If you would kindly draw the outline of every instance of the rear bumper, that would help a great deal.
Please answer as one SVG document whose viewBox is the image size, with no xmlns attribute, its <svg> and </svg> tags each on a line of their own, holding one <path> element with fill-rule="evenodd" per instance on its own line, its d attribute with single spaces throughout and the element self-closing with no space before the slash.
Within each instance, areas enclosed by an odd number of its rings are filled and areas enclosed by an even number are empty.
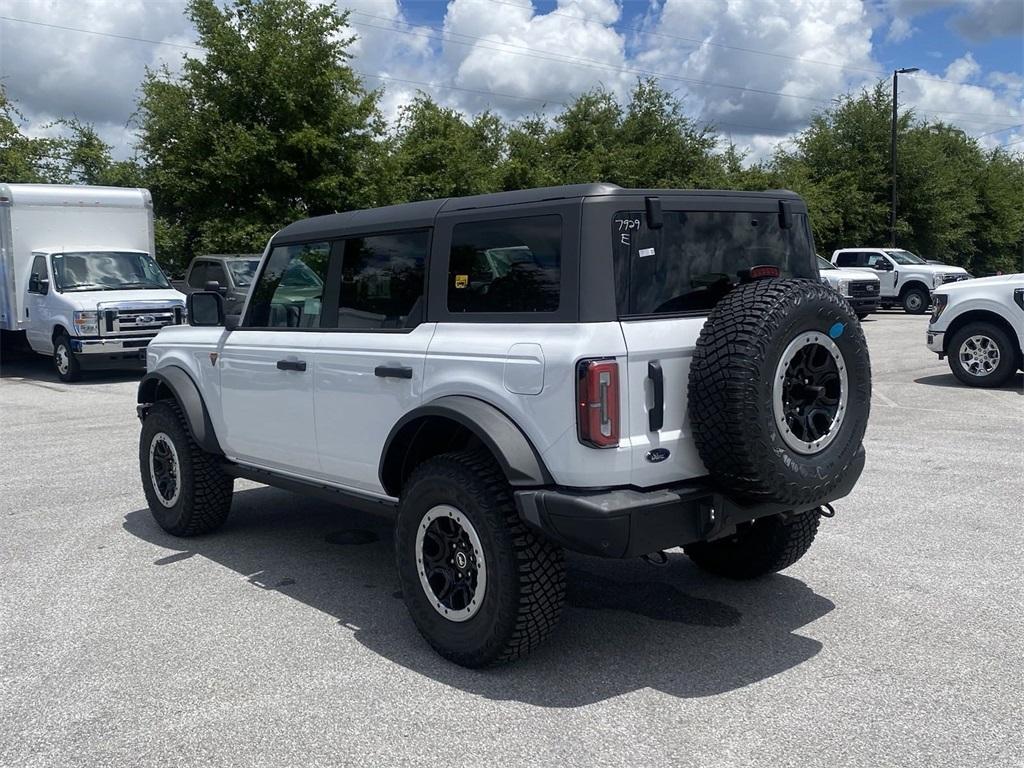
<svg viewBox="0 0 1024 768">
<path fill-rule="evenodd" d="M 805 512 L 847 495 L 863 471 L 865 455 L 862 447 L 839 486 L 827 496 L 799 506 L 763 503 L 747 504 L 731 499 L 705 483 L 690 483 L 656 490 L 618 489 L 591 492 L 552 488 L 515 491 L 514 495 L 520 516 L 526 522 L 569 550 L 612 558 L 634 557 L 699 541 L 713 540 L 730 534 L 738 524 L 774 514 Z"/>
</svg>

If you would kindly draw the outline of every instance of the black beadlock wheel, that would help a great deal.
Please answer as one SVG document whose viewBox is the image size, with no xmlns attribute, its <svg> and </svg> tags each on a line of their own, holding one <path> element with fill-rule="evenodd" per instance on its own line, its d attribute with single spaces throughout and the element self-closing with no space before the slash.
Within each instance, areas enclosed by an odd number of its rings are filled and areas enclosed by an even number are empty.
<svg viewBox="0 0 1024 768">
<path fill-rule="evenodd" d="M 813 503 L 827 496 L 842 480 L 861 447 L 870 408 L 870 363 L 864 334 L 850 306 L 834 290 L 812 280 L 771 279 L 738 286 L 717 304 L 700 334 L 689 374 L 689 412 L 699 453 L 712 478 L 728 494 L 744 499 L 797 505 Z"/>
<path fill-rule="evenodd" d="M 780 515 L 771 516 L 740 525 L 732 536 L 709 542 L 699 542 L 685 546 L 684 551 L 696 565 L 713 574 L 734 579 L 752 579 L 782 570 L 794 564 L 809 550 L 819 527 L 820 517 L 816 510 L 784 518 Z"/>
<path fill-rule="evenodd" d="M 483 451 L 448 453 L 431 459 L 417 467 L 403 487 L 395 533 L 396 559 L 404 601 L 420 633 L 440 655 L 460 665 L 473 668 L 523 657 L 541 643 L 558 623 L 566 593 L 563 551 L 528 528 L 518 517 L 507 480 L 491 456 Z"/>
<path fill-rule="evenodd" d="M 162 399 L 151 407 L 143 423 L 140 439 L 139 457 L 142 482 L 148 505 L 155 520 L 164 530 L 176 536 L 187 537 L 211 532 L 222 526 L 229 514 L 233 491 L 233 479 L 222 470 L 217 457 L 203 451 L 194 441 L 185 424 L 184 417 L 177 402 Z"/>
</svg>

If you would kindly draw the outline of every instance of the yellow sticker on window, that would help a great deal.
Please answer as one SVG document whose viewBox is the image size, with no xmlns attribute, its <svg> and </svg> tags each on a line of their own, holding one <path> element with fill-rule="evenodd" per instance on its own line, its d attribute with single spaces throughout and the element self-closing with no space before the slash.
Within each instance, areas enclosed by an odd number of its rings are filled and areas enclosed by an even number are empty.
<svg viewBox="0 0 1024 768">
<path fill-rule="evenodd" d="M 462 289 L 468 287 L 469 280 L 467 274 L 457 274 L 455 277 L 455 289 Z"/>
</svg>

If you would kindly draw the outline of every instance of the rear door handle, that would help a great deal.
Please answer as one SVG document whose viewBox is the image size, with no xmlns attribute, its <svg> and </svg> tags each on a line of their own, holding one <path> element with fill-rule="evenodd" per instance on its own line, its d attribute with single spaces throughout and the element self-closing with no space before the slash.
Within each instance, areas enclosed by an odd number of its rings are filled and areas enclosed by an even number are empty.
<svg viewBox="0 0 1024 768">
<path fill-rule="evenodd" d="M 279 370 L 304 372 L 307 368 L 306 362 L 301 360 L 278 360 L 276 366 Z"/>
<path fill-rule="evenodd" d="M 382 365 L 376 367 L 374 371 L 376 377 L 385 377 L 404 379 L 411 379 L 413 375 L 413 368 L 402 366 L 388 366 Z"/>
<path fill-rule="evenodd" d="M 653 432 L 658 431 L 663 427 L 664 421 L 664 385 L 662 368 L 659 361 L 650 361 L 648 365 L 648 378 L 652 381 L 653 387 L 654 402 L 652 407 L 649 412 L 649 430 Z"/>
</svg>

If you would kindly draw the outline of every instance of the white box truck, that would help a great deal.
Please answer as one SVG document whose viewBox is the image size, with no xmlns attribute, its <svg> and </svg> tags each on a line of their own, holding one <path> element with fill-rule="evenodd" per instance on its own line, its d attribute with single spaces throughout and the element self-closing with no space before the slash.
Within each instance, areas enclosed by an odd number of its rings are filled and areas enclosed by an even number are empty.
<svg viewBox="0 0 1024 768">
<path fill-rule="evenodd" d="M 162 326 L 185 322 L 185 296 L 173 289 L 155 260 L 153 209 L 148 189 L 68 185 L 28 184 L 0 184 L 0 328 L 6 333 L 23 331 L 32 350 L 52 357 L 57 374 L 64 381 L 77 380 L 82 369 L 145 368 L 145 349 Z"/>
</svg>

